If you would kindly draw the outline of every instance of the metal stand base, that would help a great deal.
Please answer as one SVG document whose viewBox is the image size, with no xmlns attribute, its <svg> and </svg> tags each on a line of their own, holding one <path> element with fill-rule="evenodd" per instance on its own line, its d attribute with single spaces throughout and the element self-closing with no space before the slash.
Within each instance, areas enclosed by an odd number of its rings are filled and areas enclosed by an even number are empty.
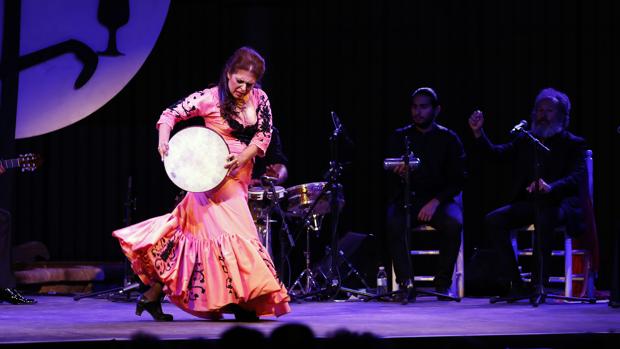
<svg viewBox="0 0 620 349">
<path fill-rule="evenodd" d="M 514 303 L 514 302 L 525 299 L 529 299 L 530 304 L 534 307 L 538 307 L 538 305 L 545 303 L 546 299 L 555 299 L 569 301 L 580 302 L 594 304 L 596 303 L 596 298 L 578 297 L 572 297 L 546 293 L 543 287 L 538 287 L 540 288 L 533 293 L 510 297 L 494 297 L 489 300 L 490 303 L 493 304 L 500 302 Z"/>
<path fill-rule="evenodd" d="M 437 292 L 418 289 L 411 284 L 401 289 L 384 294 L 374 296 L 367 299 L 364 301 L 369 301 L 375 299 L 381 301 L 389 301 L 387 302 L 395 301 L 399 302 L 404 305 L 408 304 L 410 302 L 415 302 L 418 296 L 433 296 L 440 300 L 460 302 L 462 298 L 456 297 L 450 296 L 450 295 Z"/>
<path fill-rule="evenodd" d="M 133 290 L 137 290 L 141 285 L 138 283 L 132 283 L 127 286 L 123 287 L 119 287 L 107 290 L 81 295 L 74 296 L 73 299 L 77 301 L 84 298 L 96 297 L 100 296 L 107 295 L 111 297 L 117 295 L 116 300 L 122 300 L 124 297 L 126 301 L 132 301 L 131 294 Z"/>
<path fill-rule="evenodd" d="M 320 288 L 312 271 L 308 266 L 307 268 L 302 271 L 302 272 L 296 280 L 292 285 L 288 292 L 293 299 L 303 299 L 311 297 L 316 295 L 322 292 L 322 289 Z M 303 280 L 304 284 L 301 284 Z"/>
</svg>

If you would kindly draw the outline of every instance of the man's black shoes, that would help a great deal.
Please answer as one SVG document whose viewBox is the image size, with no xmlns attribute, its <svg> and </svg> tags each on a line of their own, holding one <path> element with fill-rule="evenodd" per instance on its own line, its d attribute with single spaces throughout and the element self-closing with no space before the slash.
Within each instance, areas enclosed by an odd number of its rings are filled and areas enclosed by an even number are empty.
<svg viewBox="0 0 620 349">
<path fill-rule="evenodd" d="M 0 302 L 6 302 L 10 303 L 14 305 L 30 305 L 38 302 L 36 300 L 23 297 L 17 290 L 10 288 L 4 288 L 0 290 Z"/>
</svg>

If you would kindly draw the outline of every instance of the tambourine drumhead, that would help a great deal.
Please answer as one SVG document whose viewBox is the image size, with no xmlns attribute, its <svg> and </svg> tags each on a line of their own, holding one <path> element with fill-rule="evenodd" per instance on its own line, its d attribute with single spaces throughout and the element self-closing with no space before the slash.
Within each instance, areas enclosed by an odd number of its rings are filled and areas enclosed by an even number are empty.
<svg viewBox="0 0 620 349">
<path fill-rule="evenodd" d="M 214 131 L 205 127 L 194 126 L 186 128 L 178 132 L 170 139 L 168 155 L 164 157 L 164 165 L 169 178 L 178 187 L 189 192 L 203 192 L 213 189 L 223 181 L 228 171 L 224 166 L 229 153 L 228 146 L 222 137 Z"/>
</svg>

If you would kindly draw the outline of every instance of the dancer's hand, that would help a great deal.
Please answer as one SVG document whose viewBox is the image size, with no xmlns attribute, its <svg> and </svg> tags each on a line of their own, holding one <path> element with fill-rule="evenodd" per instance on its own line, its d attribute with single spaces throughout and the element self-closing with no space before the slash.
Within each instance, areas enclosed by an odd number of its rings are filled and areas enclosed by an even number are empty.
<svg viewBox="0 0 620 349">
<path fill-rule="evenodd" d="M 160 140 L 158 147 L 158 151 L 161 157 L 162 162 L 163 161 L 165 156 L 169 155 L 168 154 L 169 149 L 169 145 L 167 140 Z"/>
</svg>

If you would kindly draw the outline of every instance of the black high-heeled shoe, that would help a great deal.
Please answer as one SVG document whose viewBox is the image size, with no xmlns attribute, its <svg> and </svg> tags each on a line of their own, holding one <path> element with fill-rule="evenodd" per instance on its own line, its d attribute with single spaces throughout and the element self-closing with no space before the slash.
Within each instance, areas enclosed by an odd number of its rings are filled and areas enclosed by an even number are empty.
<svg viewBox="0 0 620 349">
<path fill-rule="evenodd" d="M 230 309 L 234 315 L 236 321 L 247 322 L 256 322 L 260 320 L 255 311 L 243 309 L 239 305 L 235 304 L 230 304 Z"/>
<path fill-rule="evenodd" d="M 135 310 L 136 315 L 141 316 L 142 312 L 145 310 L 152 316 L 155 321 L 173 321 L 173 317 L 171 314 L 167 314 L 163 313 L 161 306 L 161 300 L 153 301 L 149 301 L 141 295 L 138 300 L 136 306 L 136 312 Z"/>
</svg>

